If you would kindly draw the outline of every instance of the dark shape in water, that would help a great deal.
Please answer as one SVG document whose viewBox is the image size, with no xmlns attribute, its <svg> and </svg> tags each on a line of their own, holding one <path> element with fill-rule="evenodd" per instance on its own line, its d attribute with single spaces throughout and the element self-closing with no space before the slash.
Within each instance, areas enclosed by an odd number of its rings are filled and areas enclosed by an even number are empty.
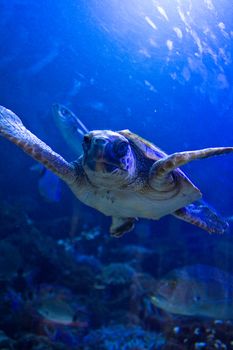
<svg viewBox="0 0 233 350">
<path fill-rule="evenodd" d="M 39 173 L 38 188 L 40 194 L 46 201 L 51 202 L 59 202 L 61 198 L 61 183 L 59 178 L 50 171 L 48 170 L 43 166 L 39 164 L 37 164 L 33 166 L 32 165 L 31 170 L 40 172 Z"/>
<path fill-rule="evenodd" d="M 83 135 L 89 131 L 85 126 L 73 112 L 63 105 L 59 104 L 54 104 L 52 108 L 54 120 L 59 130 L 65 141 L 71 148 L 75 153 L 81 155 L 82 151 L 82 145 Z M 61 186 L 60 179 L 50 171 L 41 165 L 36 165 L 31 168 L 31 170 L 38 170 L 40 173 L 40 178 L 38 182 L 38 189 L 41 196 L 45 199 L 50 202 L 56 202 L 60 201 L 61 197 Z"/>
</svg>

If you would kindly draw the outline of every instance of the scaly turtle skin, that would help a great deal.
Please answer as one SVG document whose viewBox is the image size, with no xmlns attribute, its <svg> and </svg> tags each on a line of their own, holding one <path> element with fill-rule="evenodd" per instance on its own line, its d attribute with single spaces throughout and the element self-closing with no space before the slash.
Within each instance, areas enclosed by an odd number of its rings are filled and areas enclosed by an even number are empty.
<svg viewBox="0 0 233 350">
<path fill-rule="evenodd" d="M 233 147 L 210 148 L 194 151 L 181 152 L 168 155 L 152 144 L 127 130 L 116 132 L 108 130 L 97 130 L 87 133 L 83 139 L 83 155 L 72 163 L 68 162 L 25 128 L 18 116 L 4 107 L 0 107 L 0 134 L 14 143 L 66 182 L 70 188 L 80 201 L 98 210 L 108 216 L 112 216 L 111 235 L 118 236 L 133 229 L 135 220 L 139 218 L 158 219 L 166 215 L 170 214 L 210 232 L 223 233 L 227 228 L 227 223 L 220 218 L 211 209 L 201 202 L 193 203 L 201 198 L 201 193 L 191 182 L 179 168 L 190 161 L 233 152 Z"/>
</svg>

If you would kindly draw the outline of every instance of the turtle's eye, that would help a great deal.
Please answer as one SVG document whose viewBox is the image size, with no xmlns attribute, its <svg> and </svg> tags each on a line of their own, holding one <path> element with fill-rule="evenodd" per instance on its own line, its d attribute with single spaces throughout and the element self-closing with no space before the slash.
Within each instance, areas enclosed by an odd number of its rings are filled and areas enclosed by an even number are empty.
<svg viewBox="0 0 233 350">
<path fill-rule="evenodd" d="M 84 135 L 83 140 L 82 146 L 83 146 L 84 151 L 86 151 L 90 148 L 91 142 L 91 137 L 88 135 Z"/>
<path fill-rule="evenodd" d="M 122 157 L 126 155 L 128 151 L 128 143 L 124 141 L 120 141 L 122 142 L 117 143 L 114 148 L 114 150 L 116 154 L 118 157 Z"/>
</svg>

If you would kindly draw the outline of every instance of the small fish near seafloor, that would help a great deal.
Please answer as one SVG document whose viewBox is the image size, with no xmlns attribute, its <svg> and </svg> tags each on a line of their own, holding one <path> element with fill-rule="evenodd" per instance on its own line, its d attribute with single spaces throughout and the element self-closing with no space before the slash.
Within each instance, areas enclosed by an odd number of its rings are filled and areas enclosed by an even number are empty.
<svg viewBox="0 0 233 350">
<path fill-rule="evenodd" d="M 84 321 L 79 321 L 74 311 L 71 306 L 64 301 L 63 300 L 48 298 L 49 299 L 43 301 L 37 311 L 42 317 L 44 322 L 51 325 L 58 325 L 76 327 L 84 327 L 84 328 L 88 326 L 88 323 Z"/>
<path fill-rule="evenodd" d="M 180 315 L 203 317 L 218 319 L 233 319 L 233 275 L 215 267 L 207 265 L 198 264 L 196 265 L 184 266 L 184 267 L 173 270 L 169 273 L 157 283 L 156 291 L 151 298 L 152 303 L 156 306 L 170 313 Z"/>
<path fill-rule="evenodd" d="M 79 327 L 84 328 L 88 326 L 87 320 L 79 320 L 79 316 L 84 313 L 80 309 L 84 307 L 79 307 L 75 301 L 74 297 L 72 295 L 68 290 L 53 286 L 46 286 L 42 286 L 37 296 L 37 303 L 36 310 L 38 314 L 41 318 L 43 323 L 52 326 L 62 326 Z"/>
</svg>

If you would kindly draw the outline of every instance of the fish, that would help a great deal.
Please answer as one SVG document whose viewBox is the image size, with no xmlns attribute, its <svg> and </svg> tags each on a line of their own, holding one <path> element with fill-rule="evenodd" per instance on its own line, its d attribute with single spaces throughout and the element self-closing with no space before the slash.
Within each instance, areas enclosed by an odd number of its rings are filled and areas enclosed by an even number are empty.
<svg viewBox="0 0 233 350">
<path fill-rule="evenodd" d="M 45 170 L 43 175 L 39 178 L 38 188 L 41 195 L 42 196 L 49 202 L 59 202 L 61 198 L 61 182 L 51 171 L 47 170 Z"/>
<path fill-rule="evenodd" d="M 55 325 L 59 325 L 77 327 L 87 327 L 87 322 L 82 322 L 77 320 L 76 315 L 73 309 L 64 301 L 57 299 L 48 298 L 47 300 L 44 300 L 40 307 L 37 309 L 38 313 L 42 316 L 45 322 L 48 323 Z"/>
<path fill-rule="evenodd" d="M 71 111 L 68 108 L 61 104 L 54 104 L 52 107 L 54 121 L 65 141 L 78 158 L 81 155 L 83 150 L 82 147 L 83 136 L 88 132 L 88 130 L 78 117 Z M 39 172 L 38 189 L 41 196 L 48 202 L 59 202 L 61 198 L 61 182 L 59 178 L 50 171 L 41 165 L 35 165 L 31 166 L 31 170 Z"/>
<path fill-rule="evenodd" d="M 67 144 L 75 154 L 76 156 L 80 156 L 83 152 L 82 144 L 84 135 L 89 132 L 89 131 L 83 123 L 73 112 L 63 105 L 58 103 L 53 104 L 52 109 L 54 120 L 56 125 L 64 139 Z"/>
<path fill-rule="evenodd" d="M 84 327 L 84 328 L 88 326 L 88 323 L 84 320 L 85 321 L 78 320 L 78 308 L 74 301 L 74 297 L 72 295 L 68 290 L 57 287 L 51 286 L 51 287 L 46 285 L 42 287 L 37 296 L 38 300 L 38 304 L 36 308 L 37 312 L 42 319 L 45 325 L 46 324 L 57 326 Z M 79 312 L 82 313 L 82 311 Z"/>
<path fill-rule="evenodd" d="M 61 182 L 59 178 L 49 170 L 40 164 L 36 164 L 32 166 L 31 166 L 30 170 L 34 171 L 39 173 L 38 186 L 38 190 L 40 194 L 47 202 L 51 202 L 55 203 L 60 201 L 61 199 Z"/>
<path fill-rule="evenodd" d="M 169 313 L 180 315 L 222 319 L 233 319 L 233 275 L 216 267 L 208 265 L 197 264 L 182 267 L 173 270 L 157 282 L 156 290 L 151 297 L 151 302 L 157 307 L 164 310 Z"/>
</svg>

